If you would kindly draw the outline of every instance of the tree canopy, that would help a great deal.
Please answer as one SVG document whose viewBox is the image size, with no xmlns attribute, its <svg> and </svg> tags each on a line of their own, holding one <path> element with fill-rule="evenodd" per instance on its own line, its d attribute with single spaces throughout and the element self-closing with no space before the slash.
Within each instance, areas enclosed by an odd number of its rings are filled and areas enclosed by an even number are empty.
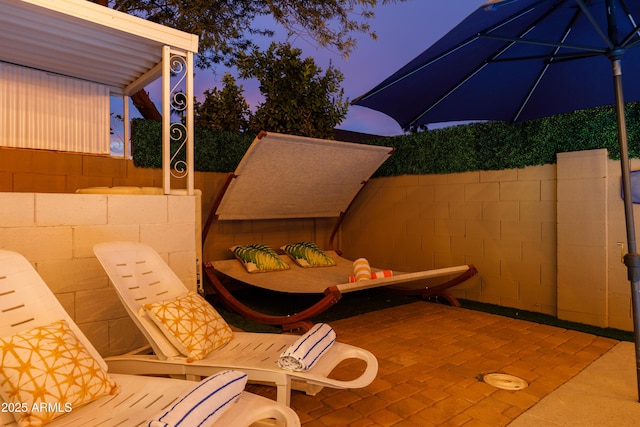
<svg viewBox="0 0 640 427">
<path fill-rule="evenodd" d="M 251 53 L 241 56 L 236 63 L 242 78 L 256 78 L 260 83 L 260 92 L 265 98 L 251 117 L 249 127 L 254 133 L 264 130 L 321 138 L 333 138 L 333 129 L 345 118 L 348 108 L 348 101 L 343 99 L 344 92 L 340 85 L 343 80 L 343 74 L 330 65 L 324 73 L 311 57 L 301 58 L 302 51 L 287 44 L 273 42 L 265 52 L 254 49 Z"/>
<path fill-rule="evenodd" d="M 205 90 L 202 104 L 196 100 L 194 103 L 195 111 L 194 124 L 201 127 L 236 132 L 243 132 L 248 130 L 251 115 L 248 104 L 243 95 L 243 90 L 242 86 L 238 86 L 234 77 L 227 72 L 222 79 L 223 86 L 220 90 L 216 88 Z"/>
<path fill-rule="evenodd" d="M 357 45 L 357 35 L 366 34 L 375 38 L 375 33 L 368 22 L 374 17 L 373 8 L 379 3 L 383 4 L 399 2 L 407 0 L 326 0 L 304 1 L 276 0 L 95 0 L 100 3 L 108 2 L 108 6 L 120 11 L 187 32 L 199 35 L 200 53 L 197 57 L 197 67 L 207 68 L 216 63 L 227 63 L 239 54 L 256 48 L 256 37 L 273 36 L 274 32 L 273 24 L 286 30 L 288 34 L 306 38 L 322 47 L 334 50 L 345 56 L 349 55 Z M 260 18 L 271 17 L 273 21 Z"/>
<path fill-rule="evenodd" d="M 207 90 L 203 104 L 196 103 L 196 121 L 207 128 L 250 130 L 263 129 L 321 137 L 333 137 L 332 128 L 343 120 L 347 113 L 348 101 L 343 99 L 343 92 L 340 86 L 344 75 L 330 65 L 323 76 L 311 58 L 300 59 L 301 51 L 292 50 L 288 43 L 281 43 L 277 49 L 274 44 L 265 52 L 261 52 L 257 42 L 275 35 L 275 28 L 284 29 L 290 37 L 302 38 L 321 47 L 334 51 L 346 57 L 356 48 L 358 36 L 365 35 L 376 38 L 375 32 L 370 25 L 375 5 L 402 2 L 407 0 L 312 0 L 306 1 L 270 0 L 90 0 L 114 9 L 199 36 L 199 54 L 195 56 L 196 66 L 202 69 L 212 68 L 216 64 L 239 68 L 242 78 L 257 78 L 260 82 L 260 90 L 265 99 L 254 114 L 250 113 L 241 89 L 227 75 L 223 80 L 224 88 Z M 131 97 L 134 105 L 145 118 L 159 121 L 162 117 L 145 91 L 141 90 Z M 277 88 L 266 80 L 277 81 Z M 281 61 L 281 65 L 268 62 Z"/>
<path fill-rule="evenodd" d="M 243 95 L 243 89 L 229 73 L 223 76 L 223 89 L 213 88 L 204 92 L 205 97 L 202 103 L 195 101 L 195 125 L 205 128 L 239 132 L 249 131 L 255 134 L 262 130 L 323 138 L 333 138 L 333 128 L 345 118 L 348 108 L 348 100 L 344 99 L 344 90 L 339 86 L 344 77 L 341 72 L 330 65 L 326 71 L 319 68 L 312 57 L 301 58 L 302 51 L 288 44 L 274 42 L 264 53 L 257 49 L 240 56 L 236 62 L 240 77 L 244 79 L 255 79 L 259 81 L 259 89 L 264 99 L 252 113 Z"/>
</svg>

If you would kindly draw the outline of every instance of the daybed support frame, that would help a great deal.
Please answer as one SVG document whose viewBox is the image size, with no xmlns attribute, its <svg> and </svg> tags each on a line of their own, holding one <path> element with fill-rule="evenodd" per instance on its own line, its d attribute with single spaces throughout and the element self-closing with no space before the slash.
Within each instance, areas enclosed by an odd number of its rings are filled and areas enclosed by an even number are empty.
<svg viewBox="0 0 640 427">
<path fill-rule="evenodd" d="M 327 287 L 324 292 L 324 296 L 315 303 L 300 312 L 284 315 L 270 315 L 256 311 L 239 301 L 224 285 L 216 273 L 216 269 L 211 262 L 204 264 L 205 276 L 220 302 L 230 310 L 237 313 L 250 320 L 266 325 L 281 326 L 284 331 L 288 331 L 297 329 L 308 330 L 313 326 L 313 322 L 309 320 L 330 308 L 342 298 L 342 292 L 339 285 Z M 421 285 L 408 287 L 393 285 L 384 286 L 387 290 L 403 295 L 417 296 L 426 299 L 437 297 L 443 298 L 453 306 L 459 307 L 460 303 L 453 295 L 449 293 L 448 289 L 462 283 L 477 274 L 477 269 L 472 265 L 468 265 L 466 269 L 450 280 L 435 286 L 430 286 L 425 283 Z M 373 281 L 369 281 L 369 288 L 374 287 Z"/>
<path fill-rule="evenodd" d="M 289 331 L 300 330 L 307 331 L 313 326 L 313 322 L 309 320 L 330 308 L 342 298 L 342 294 L 335 285 L 326 289 L 323 297 L 318 301 L 309 307 L 297 313 L 286 315 L 271 315 L 254 310 L 241 302 L 231 294 L 216 275 L 215 269 L 211 263 L 206 263 L 204 268 L 205 270 L 205 276 L 214 290 L 217 298 L 228 309 L 241 315 L 245 318 L 262 324 L 274 326 L 279 326 L 285 331 Z"/>
</svg>

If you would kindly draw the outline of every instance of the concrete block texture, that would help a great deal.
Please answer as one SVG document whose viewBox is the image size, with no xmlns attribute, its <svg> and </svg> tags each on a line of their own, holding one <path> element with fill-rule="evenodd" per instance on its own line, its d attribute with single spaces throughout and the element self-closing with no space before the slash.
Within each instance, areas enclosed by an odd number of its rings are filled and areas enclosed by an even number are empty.
<svg viewBox="0 0 640 427">
<path fill-rule="evenodd" d="M 108 224 L 128 224 L 133 223 L 156 224 L 163 224 L 168 222 L 168 196 L 158 196 L 148 195 L 136 196 L 138 203 L 132 206 L 131 199 L 132 195 L 108 195 Z"/>
<path fill-rule="evenodd" d="M 527 201 L 532 200 L 536 201 L 541 199 L 541 182 L 539 181 L 527 180 L 529 181 L 511 181 L 501 182 L 499 186 L 499 200 L 508 200 Z"/>
<path fill-rule="evenodd" d="M 606 150 L 559 154 L 557 164 L 500 171 L 486 171 L 455 174 L 372 178 L 349 208 L 336 240 L 346 258 L 366 257 L 375 266 L 394 269 L 439 267 L 473 262 L 481 274 L 455 292 L 467 298 L 631 330 L 628 289 L 624 266 L 620 267 L 618 241 L 627 242 L 619 192 L 620 169 L 617 161 L 608 160 Z M 92 245 L 102 240 L 139 240 L 154 245 L 191 289 L 195 289 L 199 221 L 204 221 L 226 174 L 196 174 L 197 185 L 202 191 L 201 206 L 189 197 L 172 196 L 82 195 L 82 199 L 73 199 L 74 186 L 114 185 L 161 186 L 161 174 L 156 170 L 135 168 L 130 160 L 118 159 L 82 158 L 82 172 L 77 172 L 77 158 L 70 160 L 69 169 L 75 173 L 65 175 L 57 165 L 41 173 L 33 169 L 34 161 L 41 165 L 46 159 L 29 151 L 1 149 L 0 170 L 7 193 L 0 193 L 0 247 L 20 251 L 35 265 L 73 316 L 80 314 L 83 330 L 95 330 L 96 344 L 108 354 L 115 354 L 130 345 L 140 344 L 138 336 L 117 335 L 127 327 L 127 318 L 109 293 L 113 291 L 93 260 Z M 228 248 L 234 244 L 260 241 L 277 245 L 299 240 L 314 240 L 326 248 L 336 219 L 306 221 L 292 220 L 264 222 L 246 221 L 214 222 L 198 263 L 232 256 Z M 111 307 L 92 307 L 99 300 L 108 301 Z M 51 164 L 65 155 L 52 152 Z"/>
<path fill-rule="evenodd" d="M 591 324 L 604 327 L 609 325 L 608 310 L 609 284 L 608 233 L 608 159 L 606 150 L 593 150 L 580 152 L 558 154 L 557 215 L 557 271 L 558 317 L 567 320 Z"/>
<path fill-rule="evenodd" d="M 612 204 L 621 204 L 619 196 L 609 195 L 619 180 L 614 161 L 608 159 L 606 149 L 558 155 L 558 163 L 505 171 L 483 171 L 478 174 L 453 174 L 445 179 L 437 175 L 420 176 L 419 184 L 430 188 L 419 190 L 411 180 L 412 189 L 402 189 L 400 181 L 391 183 L 395 178 L 380 179 L 361 193 L 363 204 L 353 204 L 346 221 L 359 227 L 342 227 L 341 241 L 346 253 L 357 241 L 359 257 L 381 252 L 376 249 L 376 243 L 387 242 L 384 237 L 366 240 L 373 246 L 363 245 L 361 234 L 375 235 L 376 228 L 401 233 L 402 227 L 383 224 L 387 221 L 406 221 L 407 233 L 418 230 L 422 233 L 422 250 L 440 260 L 471 260 L 480 269 L 480 278 L 476 289 L 462 291 L 466 297 L 554 315 L 570 313 L 573 317 L 602 324 L 607 312 L 601 303 L 587 305 L 589 293 L 578 294 L 584 281 L 588 279 L 596 300 L 609 301 L 611 314 L 617 301 L 625 298 L 608 298 L 610 274 L 620 275 L 619 269 L 611 268 L 609 258 L 619 250 L 608 248 L 614 235 L 624 239 L 624 221 L 621 213 L 615 213 L 616 222 L 611 219 Z M 375 197 L 367 191 L 373 189 L 387 196 L 386 200 L 401 200 L 409 193 L 422 195 L 419 216 L 408 219 L 386 214 L 390 211 L 370 204 Z M 382 253 L 382 265 L 394 268 L 393 262 L 400 262 L 396 252 L 389 250 Z M 616 282 L 616 293 L 625 286 Z M 580 280 L 569 272 L 579 271 Z M 396 196 L 388 195 L 391 190 L 400 192 Z M 622 329 L 632 330 L 629 322 Z M 568 246 L 575 255 L 568 255 Z M 412 241 L 408 233 L 405 242 Z M 433 226 L 433 237 L 428 233 Z M 615 320 L 618 325 L 625 320 Z"/>
<path fill-rule="evenodd" d="M 195 222 L 200 216 L 196 211 L 196 196 L 156 196 L 44 193 L 1 193 L 0 216 L 6 216 L 8 220 L 0 222 L 0 247 L 21 253 L 29 260 L 80 327 L 105 356 L 131 350 L 143 344 L 131 326 L 126 326 L 129 318 L 112 287 L 106 274 L 93 254 L 93 245 L 99 242 L 115 240 L 144 241 L 167 256 L 179 276 L 190 289 L 196 290 L 196 236 L 200 228 Z M 110 207 L 116 207 L 108 214 Z"/>
<path fill-rule="evenodd" d="M 608 173 L 608 153 L 606 149 L 595 149 L 583 151 L 558 153 L 557 156 L 557 179 L 560 180 L 587 178 L 586 179 L 607 177 Z"/>
<path fill-rule="evenodd" d="M 16 227 L 31 226 L 35 225 L 35 195 L 32 193 L 0 193 L 0 223 L 4 227 Z"/>
<path fill-rule="evenodd" d="M 35 194 L 35 217 L 37 226 L 55 226 L 88 225 L 107 224 L 107 196 L 101 195 L 52 194 Z"/>
</svg>

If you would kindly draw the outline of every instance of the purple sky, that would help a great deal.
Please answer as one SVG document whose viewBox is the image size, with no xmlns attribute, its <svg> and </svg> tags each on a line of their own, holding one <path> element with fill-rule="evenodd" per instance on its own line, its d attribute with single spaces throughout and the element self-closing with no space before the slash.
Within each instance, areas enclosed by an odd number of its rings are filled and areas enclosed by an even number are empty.
<svg viewBox="0 0 640 427">
<path fill-rule="evenodd" d="M 375 11 L 376 17 L 371 22 L 371 26 L 378 35 L 377 41 L 365 36 L 360 40 L 355 50 L 347 60 L 332 52 L 314 47 L 311 43 L 304 40 L 291 40 L 293 46 L 303 49 L 303 57 L 312 56 L 317 64 L 325 71 L 330 62 L 343 73 L 345 78 L 342 84 L 347 98 L 352 100 L 368 91 L 431 45 L 487 0 L 409 0 L 402 3 L 381 5 L 382 0 Z M 342 129 L 387 136 L 402 134 L 402 129 L 394 120 L 382 113 L 360 106 L 350 106 L 347 117 L 338 127 Z M 204 90 L 214 87 L 221 88 L 220 81 L 225 71 L 222 67 L 214 72 L 197 70 L 194 85 L 196 96 L 200 99 Z M 238 79 L 237 84 L 243 86 L 245 97 L 252 107 L 259 103 L 261 96 L 257 87 L 257 83 Z M 265 49 L 272 40 L 268 40 L 264 45 Z"/>
<path fill-rule="evenodd" d="M 410 0 L 404 3 L 379 6 L 376 11 L 376 19 L 371 23 L 378 35 L 378 40 L 364 39 L 360 41 L 356 50 L 347 61 L 336 57 L 332 58 L 333 64 L 345 74 L 343 85 L 345 96 L 352 100 L 365 93 L 415 57 L 439 39 L 478 7 L 486 0 Z M 338 127 L 343 129 L 387 136 L 401 134 L 402 130 L 396 121 L 386 115 L 364 107 L 350 106 L 348 116 Z M 320 64 L 321 54 L 308 53 Z"/>
<path fill-rule="evenodd" d="M 377 41 L 364 36 L 359 42 L 355 50 L 346 61 L 340 55 L 318 48 L 303 40 L 291 40 L 293 45 L 303 50 L 303 57 L 312 56 L 319 67 L 325 71 L 330 62 L 344 74 L 345 78 L 342 84 L 346 96 L 350 101 L 368 91 L 431 45 L 486 1 L 484 0 L 409 0 L 402 3 L 382 5 L 382 0 L 375 11 L 376 17 L 369 23 L 378 36 Z M 381 113 L 359 106 L 350 106 L 347 117 L 338 127 L 342 129 L 387 136 L 402 134 L 400 126 L 391 118 Z M 196 97 L 201 100 L 204 90 L 220 86 L 220 81 L 226 70 L 220 67 L 213 72 L 209 70 L 196 70 L 194 85 Z M 244 90 L 244 96 L 253 108 L 260 100 L 260 95 L 256 82 L 237 79 L 237 84 L 242 85 Z M 160 86 L 155 84 L 147 88 L 156 105 L 160 105 Z M 271 40 L 265 43 L 266 48 Z M 134 108 L 132 114 L 136 113 Z"/>
</svg>

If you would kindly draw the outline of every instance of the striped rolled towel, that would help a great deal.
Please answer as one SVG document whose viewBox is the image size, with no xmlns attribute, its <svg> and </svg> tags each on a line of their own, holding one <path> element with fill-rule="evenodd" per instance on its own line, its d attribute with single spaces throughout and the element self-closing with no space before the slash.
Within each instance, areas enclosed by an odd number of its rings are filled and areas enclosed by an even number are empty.
<svg viewBox="0 0 640 427">
<path fill-rule="evenodd" d="M 211 376 L 198 383 L 194 382 L 194 388 L 185 393 L 172 404 L 154 417 L 147 423 L 147 427 L 185 427 L 207 425 L 211 425 L 238 400 L 245 387 L 248 377 L 246 373 L 235 370 L 227 370 Z"/>
<path fill-rule="evenodd" d="M 354 275 L 356 281 L 365 280 L 369 280 L 372 278 L 371 269 L 367 259 L 363 258 L 357 258 L 353 263 Z"/>
<path fill-rule="evenodd" d="M 377 279 L 394 276 L 393 275 L 393 271 L 391 270 L 378 270 L 380 271 L 375 271 L 371 273 L 371 279 Z M 351 275 L 350 277 L 349 275 L 349 283 L 353 283 L 357 280 L 356 279 L 355 275 Z"/>
<path fill-rule="evenodd" d="M 329 350 L 335 341 L 336 337 L 335 331 L 327 324 L 323 323 L 319 323 L 314 325 L 311 329 L 292 344 L 281 354 L 278 360 L 279 367 L 286 370 L 297 371 L 306 371 L 312 368 L 324 353 Z"/>
</svg>

